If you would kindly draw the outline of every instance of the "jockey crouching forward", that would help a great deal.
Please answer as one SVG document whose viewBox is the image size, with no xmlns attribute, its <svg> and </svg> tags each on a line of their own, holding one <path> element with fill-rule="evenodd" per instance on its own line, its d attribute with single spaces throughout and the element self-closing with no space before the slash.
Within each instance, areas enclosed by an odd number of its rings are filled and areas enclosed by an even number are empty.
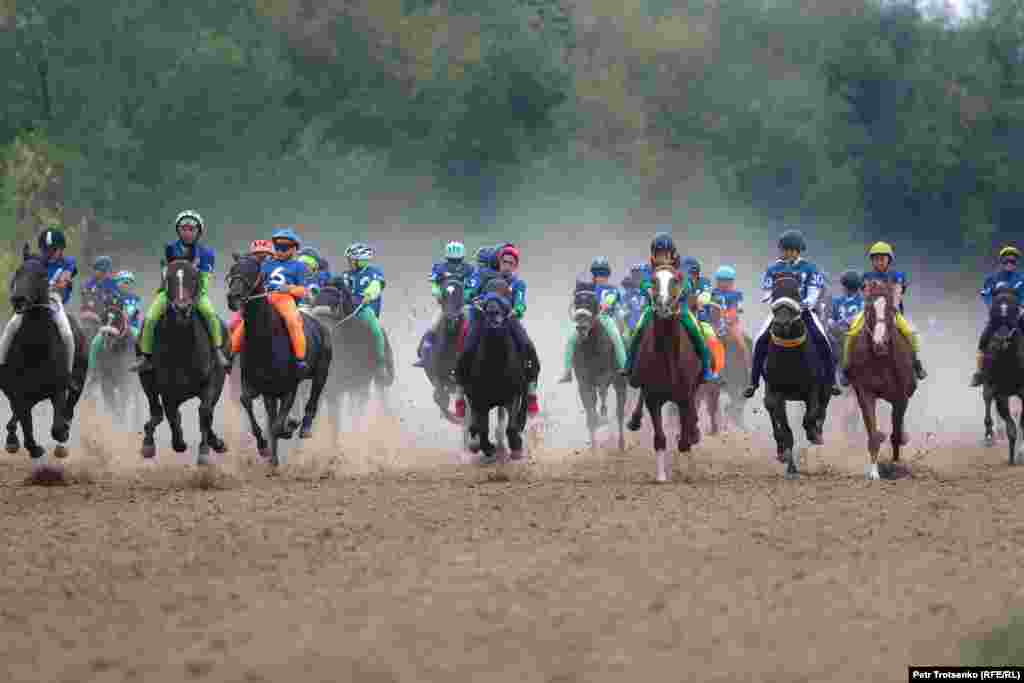
<svg viewBox="0 0 1024 683">
<path fill-rule="evenodd" d="M 626 358 L 625 346 L 616 321 L 612 316 L 618 316 L 622 303 L 621 291 L 609 283 L 611 268 L 607 258 L 598 257 L 593 260 L 590 270 L 598 305 L 598 320 L 613 343 L 617 365 L 616 370 L 621 372 L 625 368 Z M 558 382 L 563 383 L 570 382 L 572 378 L 573 359 L 578 340 L 577 331 L 574 327 L 570 333 L 564 357 L 564 371 Z"/>
<path fill-rule="evenodd" d="M 297 301 L 301 301 L 306 295 L 305 284 L 308 278 L 305 264 L 295 257 L 297 249 L 301 246 L 301 240 L 292 228 L 282 228 L 273 233 L 272 240 L 274 252 L 273 259 L 265 259 L 261 265 L 261 274 L 268 292 L 268 301 L 282 317 L 289 335 L 298 370 L 302 372 L 308 369 L 306 358 L 306 341 L 302 318 L 297 306 Z M 244 345 L 245 325 L 243 319 L 231 333 L 232 353 L 236 355 L 241 352 Z"/>
<path fill-rule="evenodd" d="M 894 302 L 897 308 L 895 323 L 898 329 L 909 342 L 913 352 L 913 369 L 918 380 L 924 380 L 927 376 L 919 357 L 920 343 L 916 330 L 905 317 L 904 299 L 908 289 L 908 279 L 905 272 L 890 270 L 894 257 L 894 250 L 887 242 L 876 242 L 867 252 L 874 268 L 864 273 L 862 277 L 865 287 L 872 281 L 891 283 Z M 863 324 L 862 317 L 858 317 L 851 326 L 847 342 L 859 333 Z M 843 369 L 845 373 L 845 362 L 846 354 L 844 345 L 844 358 Z"/>
<path fill-rule="evenodd" d="M 344 252 L 350 268 L 341 276 L 345 286 L 352 294 L 356 307 L 355 319 L 367 326 L 373 335 L 376 358 L 376 370 L 378 378 L 386 384 L 390 384 L 395 376 L 383 331 L 379 323 L 382 306 L 382 293 L 386 285 L 383 271 L 370 263 L 376 257 L 373 248 L 365 244 L 357 242 L 350 245 Z"/>
<path fill-rule="evenodd" d="M 766 270 L 762 283 L 762 302 L 768 302 L 771 298 L 775 279 L 780 276 L 788 275 L 796 278 L 800 285 L 802 317 L 809 333 L 813 338 L 825 372 L 827 386 L 834 396 L 841 395 L 841 391 L 835 383 L 835 357 L 826 333 L 820 321 L 813 311 L 821 292 L 824 280 L 816 265 L 801 258 L 801 254 L 807 249 L 803 235 L 797 230 L 787 230 L 780 237 L 778 244 L 782 257 Z M 763 373 L 768 351 L 768 333 L 773 317 L 770 313 L 758 334 L 755 341 L 750 384 L 744 391 L 745 398 L 751 398 L 757 390 Z"/>
<path fill-rule="evenodd" d="M 1024 274 L 1017 270 L 1018 262 L 1021 257 L 1021 253 L 1015 246 L 1003 246 L 999 253 L 1001 269 L 987 277 L 982 288 L 979 293 L 985 305 L 987 322 L 978 344 L 977 368 L 970 383 L 971 388 L 981 386 L 985 380 L 985 352 L 992 333 L 1002 324 L 1002 320 L 994 320 L 991 311 L 993 298 L 997 290 L 1006 288 L 1015 292 L 1019 301 L 1024 300 Z"/>
<path fill-rule="evenodd" d="M 421 341 L 418 354 L 418 359 L 412 366 L 422 368 L 428 366 L 434 354 L 444 350 L 439 346 L 445 342 L 445 335 L 440 333 L 442 323 L 444 319 L 441 284 L 445 279 L 453 277 L 460 280 L 463 285 L 463 299 L 467 304 L 475 298 L 478 285 L 478 277 L 476 269 L 470 264 L 465 262 L 465 245 L 459 241 L 449 241 L 445 247 L 445 257 L 444 261 L 433 264 L 430 277 L 432 295 L 439 306 L 432 319 L 430 326 Z"/>
<path fill-rule="evenodd" d="M 72 280 L 78 273 L 76 261 L 73 257 L 65 256 L 66 239 L 62 231 L 54 229 L 46 229 L 38 238 L 39 249 L 48 271 L 50 287 L 50 311 L 66 350 L 69 388 L 73 391 L 81 391 L 73 372 L 75 354 L 76 350 L 74 335 L 65 307 L 70 301 L 73 290 Z M 15 335 L 23 323 L 23 314 L 15 313 L 8 322 L 0 339 L 0 366 L 6 364 L 9 351 Z"/>
<path fill-rule="evenodd" d="M 722 309 L 722 316 L 721 333 L 730 335 L 749 366 L 751 362 L 751 350 L 748 346 L 745 336 L 745 332 L 741 317 L 744 311 L 743 304 L 743 292 L 735 288 L 735 280 L 737 275 L 735 267 L 728 265 L 721 265 L 715 273 L 715 285 L 712 291 L 712 300 L 720 305 Z"/>
<path fill-rule="evenodd" d="M 717 381 L 718 377 L 714 372 L 711 354 L 703 335 L 699 328 L 695 317 L 688 306 L 684 305 L 680 323 L 689 336 L 697 353 L 701 359 L 703 370 L 702 381 Z M 651 255 L 650 259 L 651 271 L 660 266 L 671 266 L 678 271 L 680 263 L 680 258 L 670 234 L 660 233 L 653 239 L 650 247 Z M 647 293 L 648 303 L 631 336 L 626 365 L 624 372 L 627 376 L 631 374 L 645 326 L 650 323 L 653 313 L 650 307 L 651 294 Z M 689 298 L 689 278 L 681 275 L 680 279 L 684 284 L 683 297 Z M 650 289 L 652 282 L 649 277 L 644 283 L 643 288 L 646 291 Z"/>
</svg>

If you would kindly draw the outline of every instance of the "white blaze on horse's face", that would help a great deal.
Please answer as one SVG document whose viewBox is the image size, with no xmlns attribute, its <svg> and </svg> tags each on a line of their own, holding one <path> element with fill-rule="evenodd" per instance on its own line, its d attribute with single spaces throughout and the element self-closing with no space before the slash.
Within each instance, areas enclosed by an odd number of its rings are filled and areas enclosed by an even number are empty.
<svg viewBox="0 0 1024 683">
<path fill-rule="evenodd" d="M 177 270 L 178 287 L 179 285 L 178 296 L 178 304 L 185 304 L 184 281 L 184 273 L 182 269 Z"/>
<path fill-rule="evenodd" d="M 879 296 L 874 300 L 873 305 L 876 319 L 873 331 L 873 340 L 875 344 L 880 346 L 885 343 L 886 335 L 886 310 L 887 302 L 884 296 Z"/>
<path fill-rule="evenodd" d="M 675 278 L 675 274 L 669 269 L 659 269 L 655 271 L 653 279 L 654 284 L 653 301 L 655 313 L 661 318 L 671 317 L 676 303 L 672 291 L 672 284 Z"/>
</svg>

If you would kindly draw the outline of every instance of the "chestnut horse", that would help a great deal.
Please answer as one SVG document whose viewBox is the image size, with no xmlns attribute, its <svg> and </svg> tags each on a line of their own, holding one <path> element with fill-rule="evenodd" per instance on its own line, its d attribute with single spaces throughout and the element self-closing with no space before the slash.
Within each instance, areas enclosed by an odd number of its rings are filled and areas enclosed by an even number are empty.
<svg viewBox="0 0 1024 683">
<path fill-rule="evenodd" d="M 700 439 L 697 427 L 696 393 L 702 370 L 702 363 L 681 323 L 683 311 L 683 276 L 670 266 L 661 266 L 654 271 L 651 292 L 651 319 L 644 326 L 630 380 L 631 385 L 640 389 L 654 428 L 654 447 L 657 459 L 656 481 L 662 483 L 671 479 L 671 468 L 666 452 L 666 438 L 662 417 L 662 405 L 672 402 L 676 405 L 680 418 L 679 451 L 686 454 Z"/>
<path fill-rule="evenodd" d="M 856 394 L 867 433 L 870 462 L 865 469 L 868 480 L 879 480 L 884 473 L 887 477 L 896 476 L 901 447 L 909 441 L 903 425 L 910 398 L 916 392 L 917 382 L 913 368 L 913 356 L 910 343 L 898 330 L 895 323 L 897 310 L 891 283 L 871 280 L 866 287 L 863 326 L 859 332 L 854 330 L 849 340 L 849 354 L 847 376 Z M 891 464 L 880 469 L 878 463 L 879 448 L 886 437 L 877 429 L 876 404 L 879 399 L 886 401 L 892 406 L 892 418 L 893 432 L 890 439 L 893 451 Z"/>
</svg>

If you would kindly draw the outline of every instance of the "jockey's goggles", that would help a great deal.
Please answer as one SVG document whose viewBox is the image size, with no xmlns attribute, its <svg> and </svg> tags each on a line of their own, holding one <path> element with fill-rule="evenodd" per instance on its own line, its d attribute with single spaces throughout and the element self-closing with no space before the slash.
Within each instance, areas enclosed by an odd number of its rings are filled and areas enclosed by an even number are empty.
<svg viewBox="0 0 1024 683">
<path fill-rule="evenodd" d="M 175 226 L 179 229 L 184 228 L 195 230 L 199 229 L 199 223 L 193 220 L 189 219 L 185 219 L 180 222 Z"/>
<path fill-rule="evenodd" d="M 295 243 L 288 241 L 274 241 L 273 245 L 275 252 L 284 253 L 288 251 L 297 247 Z"/>
</svg>

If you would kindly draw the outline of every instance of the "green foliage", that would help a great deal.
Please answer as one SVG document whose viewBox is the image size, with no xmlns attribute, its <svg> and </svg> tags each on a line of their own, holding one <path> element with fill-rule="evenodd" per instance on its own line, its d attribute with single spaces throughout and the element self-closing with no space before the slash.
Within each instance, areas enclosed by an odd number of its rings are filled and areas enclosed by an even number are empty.
<svg viewBox="0 0 1024 683">
<path fill-rule="evenodd" d="M 1024 617 L 1018 615 L 1013 617 L 1008 624 L 995 629 L 984 638 L 967 642 L 962 647 L 962 661 L 965 666 L 1005 667 L 1012 666 L 1024 666 L 1024 621 Z"/>
</svg>

